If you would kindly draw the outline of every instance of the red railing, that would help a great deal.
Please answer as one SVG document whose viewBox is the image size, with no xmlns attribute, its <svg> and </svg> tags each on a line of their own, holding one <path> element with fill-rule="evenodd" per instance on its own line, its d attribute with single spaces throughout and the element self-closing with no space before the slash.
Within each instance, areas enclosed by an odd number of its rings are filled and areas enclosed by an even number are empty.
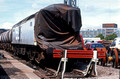
<svg viewBox="0 0 120 79">
<path fill-rule="evenodd" d="M 89 50 L 67 50 L 67 58 L 93 58 L 93 51 Z M 60 58 L 64 56 L 62 56 L 64 52 L 63 50 L 53 50 L 53 58 Z M 98 53 L 98 58 L 105 58 L 106 56 L 105 57 L 105 52 L 103 51 L 97 51 Z"/>
</svg>

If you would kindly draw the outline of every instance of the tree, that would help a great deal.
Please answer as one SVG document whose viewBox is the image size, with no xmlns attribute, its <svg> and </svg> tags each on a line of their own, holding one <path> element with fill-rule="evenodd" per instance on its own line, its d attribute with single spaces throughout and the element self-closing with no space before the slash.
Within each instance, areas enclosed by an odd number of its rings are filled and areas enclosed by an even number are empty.
<svg viewBox="0 0 120 79">
<path fill-rule="evenodd" d="M 106 36 L 105 40 L 115 40 L 113 39 L 117 37 L 117 36 L 114 32 L 113 34 Z"/>
<path fill-rule="evenodd" d="M 95 37 L 101 37 L 99 38 L 104 39 L 104 36 L 101 34 L 100 34 Z"/>
</svg>

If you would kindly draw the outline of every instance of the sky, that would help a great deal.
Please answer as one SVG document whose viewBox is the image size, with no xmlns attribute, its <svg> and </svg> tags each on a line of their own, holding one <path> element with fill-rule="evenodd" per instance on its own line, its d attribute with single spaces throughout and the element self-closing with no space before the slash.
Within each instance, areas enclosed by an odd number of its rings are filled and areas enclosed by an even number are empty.
<svg viewBox="0 0 120 79">
<path fill-rule="evenodd" d="M 102 24 L 107 23 L 115 23 L 119 26 L 117 27 L 120 28 L 120 0 L 77 0 L 77 5 L 80 9 L 81 10 L 82 22 L 82 29 L 86 28 L 89 29 L 87 28 L 93 29 L 98 28 L 102 28 Z M 62 3 L 65 1 L 63 0 L 0 0 L 0 28 L 11 29 L 13 25 L 17 23 L 28 16 L 35 13 L 41 9 L 49 5 L 58 3 Z"/>
</svg>

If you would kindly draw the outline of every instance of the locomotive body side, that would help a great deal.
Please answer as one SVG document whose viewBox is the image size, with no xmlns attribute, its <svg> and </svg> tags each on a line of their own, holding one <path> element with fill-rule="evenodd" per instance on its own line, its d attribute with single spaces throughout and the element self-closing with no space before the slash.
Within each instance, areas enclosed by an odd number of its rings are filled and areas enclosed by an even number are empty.
<svg viewBox="0 0 120 79">
<path fill-rule="evenodd" d="M 17 27 L 12 28 L 12 44 L 19 44 L 19 26 L 15 26 Z"/>
<path fill-rule="evenodd" d="M 21 25 L 19 31 L 20 29 L 20 39 L 19 44 L 33 45 L 35 44 L 34 37 L 34 20 L 36 19 L 33 18 L 31 19 L 26 22 L 22 24 Z"/>
<path fill-rule="evenodd" d="M 20 24 L 19 24 L 15 27 L 12 28 L 12 44 L 16 44 L 25 45 L 36 45 L 36 44 L 34 36 L 34 22 L 35 20 L 33 16 L 32 18 L 25 20 Z M 31 16 L 30 15 L 30 17 L 31 17 Z M 28 16 L 28 18 L 29 18 L 29 17 Z"/>
</svg>

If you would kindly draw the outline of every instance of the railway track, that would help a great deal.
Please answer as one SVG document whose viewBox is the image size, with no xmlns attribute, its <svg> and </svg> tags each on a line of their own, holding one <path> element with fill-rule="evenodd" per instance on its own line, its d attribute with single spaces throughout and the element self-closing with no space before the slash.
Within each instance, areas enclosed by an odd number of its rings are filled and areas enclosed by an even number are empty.
<svg viewBox="0 0 120 79">
<path fill-rule="evenodd" d="M 22 59 L 15 56 L 12 56 L 21 62 L 34 69 L 35 69 L 34 73 L 38 76 L 43 79 L 61 79 L 61 73 L 58 74 L 58 76 L 56 76 L 56 72 L 58 72 L 54 69 L 45 67 L 44 69 L 39 67 L 40 66 L 36 64 Z M 66 72 L 64 75 L 64 78 L 82 78 L 85 76 L 81 73 L 83 72 L 78 69 L 74 69 L 74 70 L 70 72 Z"/>
<path fill-rule="evenodd" d="M 38 75 L 40 78 L 45 79 L 61 79 L 61 76 L 59 72 L 59 75 L 56 77 L 55 73 L 56 75 L 56 70 L 49 68 L 45 68 L 45 70 L 41 69 L 35 71 L 34 73 Z M 67 72 L 64 74 L 64 78 L 83 78 L 84 76 L 80 70 L 78 69 L 76 69 L 71 72 Z"/>
<path fill-rule="evenodd" d="M 39 67 L 39 65 L 30 61 L 24 60 L 26 59 L 19 58 L 19 56 L 16 56 L 10 53 L 9 52 L 10 56 L 11 56 L 24 64 L 25 64 L 30 67 L 34 69 L 35 70 L 34 73 L 42 79 L 61 79 L 61 73 L 60 71 L 56 77 L 56 74 L 57 70 L 51 68 L 45 67 L 44 69 Z M 84 76 L 83 72 L 84 74 L 84 72 L 78 69 L 73 69 L 73 70 L 69 72 L 70 71 L 65 72 L 64 77 L 65 78 L 83 78 Z M 91 76 L 94 77 L 94 75 Z"/>
<path fill-rule="evenodd" d="M 36 71 L 32 72 L 42 79 L 60 79 L 61 77 L 61 73 L 59 73 L 57 77 L 56 77 L 55 73 L 56 75 L 56 70 L 54 69 L 45 67 L 44 69 L 40 68 L 39 65 L 36 64 L 29 61 L 27 61 L 18 57 L 13 55 L 13 54 L 10 53 L 8 54 L 14 58 L 14 60 L 17 60 L 22 63 L 25 64 L 35 70 Z M 104 78 L 105 79 L 106 77 L 106 79 L 110 77 L 113 78 L 118 79 L 119 75 L 119 69 L 114 68 L 110 67 L 113 65 L 110 64 L 104 67 L 105 66 L 99 66 L 97 65 L 98 76 L 96 77 L 94 77 L 94 75 L 88 77 L 84 77 L 85 79 L 89 79 Z M 78 69 L 73 69 L 72 71 L 68 72 L 68 71 L 64 74 L 64 78 L 72 78 L 70 79 L 77 78 L 83 78 L 84 74 L 83 76 L 83 71 L 82 71 Z M 81 64 L 80 62 L 79 64 Z M 9 58 L 8 59 L 9 61 Z"/>
</svg>

